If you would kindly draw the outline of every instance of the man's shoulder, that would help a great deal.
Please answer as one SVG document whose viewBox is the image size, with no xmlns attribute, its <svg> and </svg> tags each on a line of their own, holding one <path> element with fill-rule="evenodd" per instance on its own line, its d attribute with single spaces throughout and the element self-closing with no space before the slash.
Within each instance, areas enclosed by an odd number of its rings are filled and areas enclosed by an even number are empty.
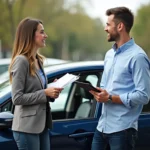
<svg viewBox="0 0 150 150">
<path fill-rule="evenodd" d="M 132 46 L 132 51 L 133 53 L 132 52 L 133 57 L 148 57 L 146 53 L 143 48 L 136 44 L 135 43 L 133 48 Z"/>
</svg>

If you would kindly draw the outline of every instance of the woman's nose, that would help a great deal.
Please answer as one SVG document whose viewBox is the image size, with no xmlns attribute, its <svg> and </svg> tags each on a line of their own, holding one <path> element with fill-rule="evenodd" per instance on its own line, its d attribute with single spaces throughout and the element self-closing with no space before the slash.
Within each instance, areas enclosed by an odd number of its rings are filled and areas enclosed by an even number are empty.
<svg viewBox="0 0 150 150">
<path fill-rule="evenodd" d="M 47 36 L 49 35 L 45 34 L 45 38 L 49 37 Z"/>
</svg>

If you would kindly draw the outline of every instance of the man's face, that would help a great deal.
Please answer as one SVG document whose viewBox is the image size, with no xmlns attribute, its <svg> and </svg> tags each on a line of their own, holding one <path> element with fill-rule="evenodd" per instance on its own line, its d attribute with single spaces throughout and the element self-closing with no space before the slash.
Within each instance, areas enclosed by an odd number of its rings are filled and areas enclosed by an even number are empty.
<svg viewBox="0 0 150 150">
<path fill-rule="evenodd" d="M 117 41 L 118 40 L 120 36 L 118 30 L 117 31 L 117 26 L 114 21 L 114 15 L 109 15 L 111 16 L 108 16 L 107 22 L 104 30 L 108 33 L 107 36 L 107 38 L 108 42 Z"/>
</svg>

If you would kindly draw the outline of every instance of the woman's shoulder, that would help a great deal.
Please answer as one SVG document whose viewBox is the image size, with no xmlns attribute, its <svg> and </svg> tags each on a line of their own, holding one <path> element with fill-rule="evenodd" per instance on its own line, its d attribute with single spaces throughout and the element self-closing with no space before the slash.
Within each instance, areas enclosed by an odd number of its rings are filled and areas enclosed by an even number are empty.
<svg viewBox="0 0 150 150">
<path fill-rule="evenodd" d="M 18 67 L 19 66 L 24 67 L 29 65 L 28 58 L 27 60 L 26 56 L 22 55 L 17 55 L 19 56 L 16 56 L 13 66 L 17 66 Z"/>
<path fill-rule="evenodd" d="M 28 58 L 27 60 L 26 56 L 22 55 L 18 55 L 17 57 L 16 55 L 15 62 L 17 61 L 18 63 L 18 61 L 24 63 L 28 63 Z"/>
<path fill-rule="evenodd" d="M 16 56 L 15 60 L 17 60 L 17 59 L 21 61 L 28 61 L 26 57 L 27 56 L 21 55 L 17 55 L 19 56 Z"/>
</svg>

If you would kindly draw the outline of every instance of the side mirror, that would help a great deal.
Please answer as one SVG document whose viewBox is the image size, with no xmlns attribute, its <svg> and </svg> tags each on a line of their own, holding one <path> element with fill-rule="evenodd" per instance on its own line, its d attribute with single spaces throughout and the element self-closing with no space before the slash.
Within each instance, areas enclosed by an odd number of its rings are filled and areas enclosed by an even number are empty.
<svg viewBox="0 0 150 150">
<path fill-rule="evenodd" d="M 1 112 L 0 115 L 0 129 L 2 129 L 11 128 L 14 115 L 13 117 L 13 114 L 10 112 Z"/>
</svg>

